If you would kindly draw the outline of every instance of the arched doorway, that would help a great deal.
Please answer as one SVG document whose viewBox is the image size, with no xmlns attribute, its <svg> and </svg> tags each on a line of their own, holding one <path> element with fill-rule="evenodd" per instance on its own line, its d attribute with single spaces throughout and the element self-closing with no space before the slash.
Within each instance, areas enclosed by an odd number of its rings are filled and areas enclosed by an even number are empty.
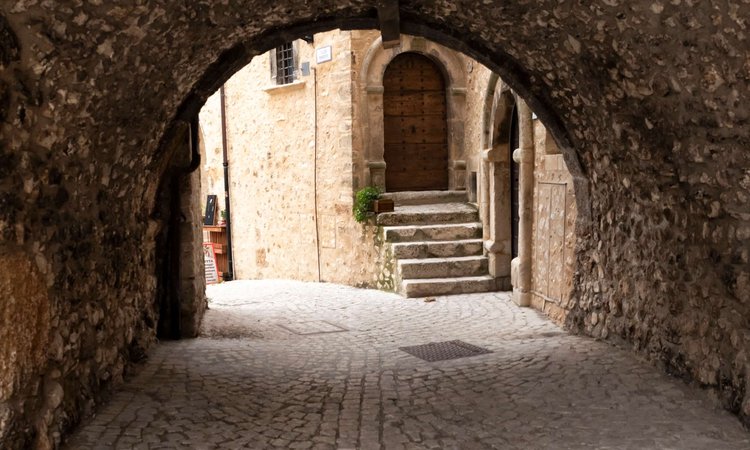
<svg viewBox="0 0 750 450">
<path fill-rule="evenodd" d="M 518 112 L 515 104 L 513 104 L 510 120 L 510 131 L 508 151 L 509 151 L 510 187 L 510 209 L 512 258 L 516 258 L 519 254 L 519 226 L 520 222 L 519 209 L 519 189 L 520 167 L 513 157 L 513 153 L 519 146 L 519 138 L 520 136 Z"/>
<path fill-rule="evenodd" d="M 386 190 L 390 192 L 407 191 L 446 190 L 449 185 L 449 151 L 448 146 L 445 81 L 440 69 L 434 62 L 427 57 L 416 53 L 403 53 L 394 58 L 386 69 L 383 80 L 384 148 L 384 158 L 386 165 Z"/>
</svg>

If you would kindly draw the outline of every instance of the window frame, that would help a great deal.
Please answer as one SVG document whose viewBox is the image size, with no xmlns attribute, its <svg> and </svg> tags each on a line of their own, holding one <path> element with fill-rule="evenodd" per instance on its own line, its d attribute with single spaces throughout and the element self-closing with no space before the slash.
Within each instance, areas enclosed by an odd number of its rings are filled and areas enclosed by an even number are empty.
<svg viewBox="0 0 750 450">
<path fill-rule="evenodd" d="M 294 83 L 298 79 L 297 60 L 297 48 L 296 41 L 286 43 L 279 46 L 270 52 L 271 68 L 271 77 L 275 84 L 280 86 Z"/>
</svg>

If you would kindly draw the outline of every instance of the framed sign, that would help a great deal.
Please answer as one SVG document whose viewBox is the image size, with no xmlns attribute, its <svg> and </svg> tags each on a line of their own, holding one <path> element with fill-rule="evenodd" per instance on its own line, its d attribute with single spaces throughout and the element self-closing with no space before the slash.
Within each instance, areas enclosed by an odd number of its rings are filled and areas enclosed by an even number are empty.
<svg viewBox="0 0 750 450">
<path fill-rule="evenodd" d="M 216 256 L 215 252 L 214 243 L 204 242 L 203 247 L 205 267 L 205 274 L 206 284 L 214 284 L 219 283 L 220 280 L 216 262 Z"/>
<path fill-rule="evenodd" d="M 208 195 L 206 203 L 205 214 L 204 225 L 212 226 L 215 225 L 216 218 L 217 202 L 217 195 Z"/>
<path fill-rule="evenodd" d="M 318 64 L 330 61 L 332 60 L 332 48 L 330 45 L 316 49 L 316 63 Z"/>
</svg>

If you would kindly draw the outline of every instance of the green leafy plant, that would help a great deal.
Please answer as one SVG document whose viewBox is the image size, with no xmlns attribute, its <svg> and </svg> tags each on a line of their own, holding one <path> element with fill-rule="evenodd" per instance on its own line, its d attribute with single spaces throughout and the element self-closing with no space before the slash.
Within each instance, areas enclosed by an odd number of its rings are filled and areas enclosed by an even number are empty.
<svg viewBox="0 0 750 450">
<path fill-rule="evenodd" d="M 362 223 L 367 219 L 368 215 L 367 213 L 372 210 L 372 203 L 380 197 L 381 192 L 379 188 L 371 186 L 367 186 L 356 192 L 353 208 L 354 217 L 357 222 Z"/>
</svg>

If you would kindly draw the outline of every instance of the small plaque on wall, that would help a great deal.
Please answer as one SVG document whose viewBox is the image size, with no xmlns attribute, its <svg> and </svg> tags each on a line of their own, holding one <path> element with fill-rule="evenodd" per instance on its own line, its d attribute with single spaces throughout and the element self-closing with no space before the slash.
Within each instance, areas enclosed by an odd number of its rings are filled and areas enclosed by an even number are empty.
<svg viewBox="0 0 750 450">
<path fill-rule="evenodd" d="M 318 64 L 330 61 L 332 60 L 332 46 L 327 46 L 316 49 L 316 63 Z"/>
<path fill-rule="evenodd" d="M 205 213 L 204 225 L 212 226 L 215 225 L 217 204 L 217 195 L 208 195 L 206 204 Z"/>
</svg>

